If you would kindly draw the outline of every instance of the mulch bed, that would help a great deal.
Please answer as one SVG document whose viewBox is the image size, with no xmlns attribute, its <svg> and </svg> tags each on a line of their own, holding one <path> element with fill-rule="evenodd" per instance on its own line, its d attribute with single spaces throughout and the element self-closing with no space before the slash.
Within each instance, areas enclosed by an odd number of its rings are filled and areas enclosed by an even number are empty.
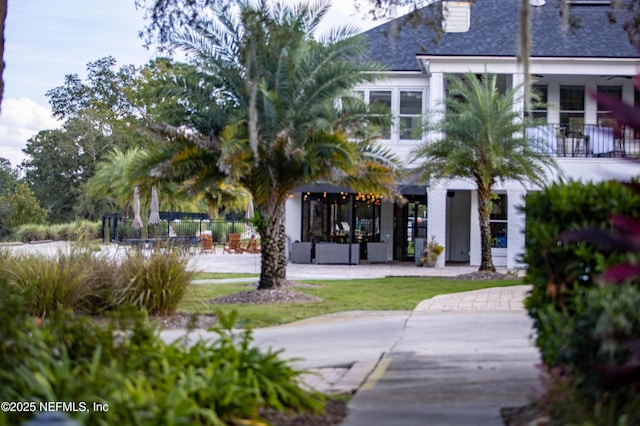
<svg viewBox="0 0 640 426">
<path fill-rule="evenodd" d="M 475 271 L 470 273 L 458 275 L 450 278 L 456 280 L 511 280 L 517 278 L 516 276 L 512 275 L 495 272 L 487 271 Z"/>
<path fill-rule="evenodd" d="M 209 300 L 208 303 L 215 304 L 254 304 L 252 305 L 279 303 L 305 303 L 323 301 L 319 297 L 308 295 L 282 288 L 270 290 L 251 290 L 244 292 L 232 294 Z"/>
<path fill-rule="evenodd" d="M 317 286 L 309 284 L 303 284 L 289 281 L 283 286 L 275 289 L 265 290 L 261 290 L 255 289 L 228 295 L 206 301 L 211 304 L 250 304 L 255 305 L 281 303 L 306 303 L 323 301 L 318 297 L 309 295 L 291 290 L 293 288 L 312 288 Z M 249 286 L 253 288 L 257 287 L 257 283 L 254 283 Z"/>
<path fill-rule="evenodd" d="M 346 418 L 348 411 L 346 401 L 327 399 L 326 401 L 324 414 L 296 413 L 280 413 L 276 410 L 272 409 L 261 409 L 259 412 L 260 416 L 274 426 L 330 426 L 339 425 Z"/>
<path fill-rule="evenodd" d="M 518 407 L 507 407 L 501 408 L 500 413 L 505 426 L 542 426 L 550 424 L 550 419 L 536 404 L 529 404 L 529 405 Z"/>
<path fill-rule="evenodd" d="M 195 316 L 191 313 L 178 312 L 169 316 L 154 316 L 150 317 L 150 320 L 158 323 L 161 328 L 166 330 L 194 328 L 199 329 L 207 329 L 216 324 L 218 319 L 217 315 L 213 314 L 199 314 Z"/>
</svg>

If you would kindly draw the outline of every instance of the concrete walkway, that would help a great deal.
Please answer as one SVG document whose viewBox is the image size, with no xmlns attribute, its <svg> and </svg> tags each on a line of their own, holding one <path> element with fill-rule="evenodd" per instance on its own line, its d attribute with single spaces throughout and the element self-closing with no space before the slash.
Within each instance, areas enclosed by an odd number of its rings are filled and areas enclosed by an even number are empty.
<svg viewBox="0 0 640 426">
<path fill-rule="evenodd" d="M 532 332 L 531 323 L 522 306 L 522 300 L 530 286 L 503 287 L 435 297 L 419 304 L 409 319 L 397 343 L 383 358 L 349 404 L 349 414 L 343 425 L 350 426 L 401 425 L 405 426 L 440 425 L 502 425 L 499 408 L 525 405 L 538 386 L 538 371 L 539 355 L 530 338 Z"/>
</svg>

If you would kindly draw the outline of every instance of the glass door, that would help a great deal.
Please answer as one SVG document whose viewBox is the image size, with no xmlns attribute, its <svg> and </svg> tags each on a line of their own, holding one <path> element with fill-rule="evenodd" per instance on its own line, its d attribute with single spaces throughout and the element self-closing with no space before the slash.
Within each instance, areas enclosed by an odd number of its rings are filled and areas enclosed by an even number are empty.
<svg viewBox="0 0 640 426">
<path fill-rule="evenodd" d="M 415 260 L 415 240 L 418 238 L 426 238 L 427 232 L 427 210 L 424 196 L 404 196 L 409 201 L 402 206 L 396 206 L 395 212 L 394 255 L 394 259 L 400 260 L 411 261 Z"/>
</svg>

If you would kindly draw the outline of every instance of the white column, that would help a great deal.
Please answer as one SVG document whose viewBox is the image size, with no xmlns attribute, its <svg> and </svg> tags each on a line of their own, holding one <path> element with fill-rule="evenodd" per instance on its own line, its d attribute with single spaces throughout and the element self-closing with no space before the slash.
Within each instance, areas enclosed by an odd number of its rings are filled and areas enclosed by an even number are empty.
<svg viewBox="0 0 640 426">
<path fill-rule="evenodd" d="M 478 212 L 477 190 L 473 190 L 471 193 L 470 224 L 470 266 L 480 266 L 481 262 L 481 241 L 480 222 Z"/>
<path fill-rule="evenodd" d="M 431 73 L 429 87 L 429 97 L 428 114 L 434 122 L 438 122 L 443 118 L 445 95 L 445 85 L 444 74 L 441 72 Z M 438 137 L 434 134 L 429 137 Z"/>
<path fill-rule="evenodd" d="M 384 201 L 381 203 L 380 224 L 380 239 L 387 243 L 387 261 L 393 261 L 393 247 L 394 243 L 393 238 L 393 227 L 394 203 L 391 201 Z"/>
<path fill-rule="evenodd" d="M 428 234 L 426 238 L 428 242 L 433 236 L 438 243 L 445 246 L 445 252 L 437 259 L 436 267 L 442 267 L 445 265 L 446 251 L 450 249 L 445 245 L 446 237 L 447 218 L 446 211 L 446 198 L 447 190 L 445 185 L 434 185 L 432 181 L 430 186 L 427 190 L 427 198 L 428 206 L 427 210 L 428 222 L 427 226 Z"/>
<path fill-rule="evenodd" d="M 597 92 L 597 83 L 590 82 L 585 85 L 585 113 L 584 124 L 588 124 L 592 125 L 597 124 L 597 102 L 595 99 L 588 95 L 587 91 Z"/>
<path fill-rule="evenodd" d="M 516 95 L 516 99 L 519 99 L 519 101 L 514 102 L 513 109 L 518 112 L 523 111 L 525 106 L 524 91 L 524 73 L 514 73 L 512 76 L 512 85 L 514 89 L 518 87 L 518 92 Z"/>
<path fill-rule="evenodd" d="M 560 124 L 560 114 L 559 110 L 560 106 L 560 84 L 556 81 L 551 81 L 547 86 L 547 101 L 548 105 L 547 112 L 547 119 L 549 124 Z"/>
<path fill-rule="evenodd" d="M 634 79 L 629 79 L 623 82 L 622 95 L 622 100 L 625 104 L 633 106 L 634 105 L 635 97 L 634 88 L 635 90 L 635 83 Z"/>
<path fill-rule="evenodd" d="M 285 206 L 286 217 L 285 220 L 285 232 L 291 242 L 297 241 L 301 241 L 302 215 L 302 193 L 296 193 L 287 199 Z"/>
</svg>

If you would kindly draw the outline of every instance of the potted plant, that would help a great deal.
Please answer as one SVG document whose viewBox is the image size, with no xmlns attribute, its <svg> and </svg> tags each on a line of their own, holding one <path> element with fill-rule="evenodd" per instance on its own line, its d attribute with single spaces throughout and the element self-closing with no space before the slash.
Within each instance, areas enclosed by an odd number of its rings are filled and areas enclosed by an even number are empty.
<svg viewBox="0 0 640 426">
<path fill-rule="evenodd" d="M 435 267 L 437 260 L 439 256 L 444 250 L 444 246 L 441 245 L 435 240 L 435 236 L 432 236 L 431 240 L 427 244 L 424 249 L 423 253 L 423 257 L 421 258 L 421 262 L 428 267 Z"/>
</svg>

